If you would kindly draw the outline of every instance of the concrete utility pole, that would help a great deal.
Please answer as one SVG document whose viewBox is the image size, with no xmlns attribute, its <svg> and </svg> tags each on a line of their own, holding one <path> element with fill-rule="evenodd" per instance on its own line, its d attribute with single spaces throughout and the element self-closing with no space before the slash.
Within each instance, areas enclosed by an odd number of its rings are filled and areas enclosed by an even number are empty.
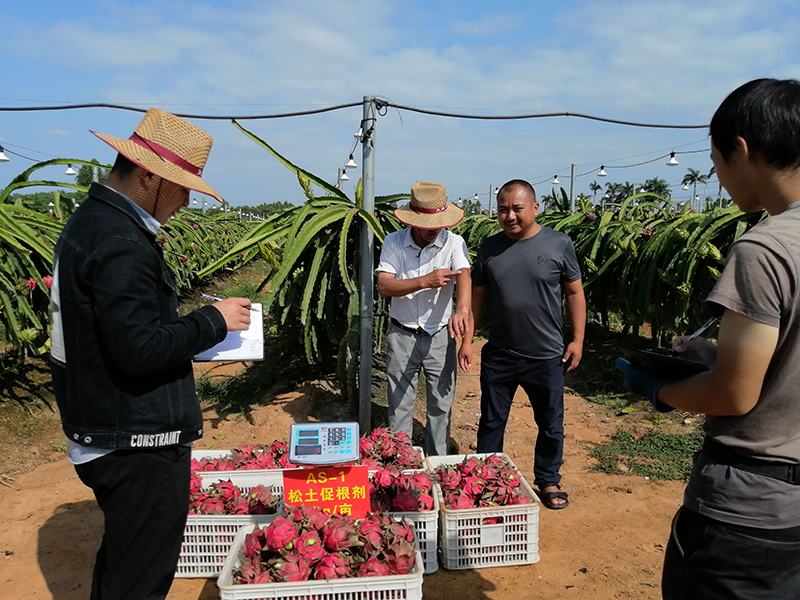
<svg viewBox="0 0 800 600">
<path fill-rule="evenodd" d="M 573 212 L 575 211 L 575 199 L 574 192 L 576 176 L 576 164 L 571 164 L 570 181 L 570 190 L 569 194 L 570 200 L 570 211 Z"/>
<path fill-rule="evenodd" d="M 374 235 L 367 222 L 361 221 L 360 308 L 359 416 L 359 424 L 362 435 L 371 431 L 372 353 L 373 303 Z M 375 99 L 371 95 L 363 98 L 362 143 L 362 209 L 374 215 L 375 207 L 375 176 L 374 147 L 376 119 Z"/>
</svg>

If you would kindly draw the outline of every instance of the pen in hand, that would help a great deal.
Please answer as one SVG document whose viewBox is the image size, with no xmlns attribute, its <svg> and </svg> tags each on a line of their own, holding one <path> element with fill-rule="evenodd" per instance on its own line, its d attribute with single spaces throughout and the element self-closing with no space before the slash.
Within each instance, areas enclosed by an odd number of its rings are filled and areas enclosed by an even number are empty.
<svg viewBox="0 0 800 600">
<path fill-rule="evenodd" d="M 217 302 L 223 301 L 223 299 L 219 297 L 204 293 L 201 293 L 200 296 L 205 299 Z M 253 311 L 252 306 L 246 306 L 247 309 Z"/>
<path fill-rule="evenodd" d="M 694 332 L 688 337 L 687 341 L 691 341 L 697 338 L 713 325 L 719 318 L 715 316 L 709 319 L 705 322 Z"/>
</svg>

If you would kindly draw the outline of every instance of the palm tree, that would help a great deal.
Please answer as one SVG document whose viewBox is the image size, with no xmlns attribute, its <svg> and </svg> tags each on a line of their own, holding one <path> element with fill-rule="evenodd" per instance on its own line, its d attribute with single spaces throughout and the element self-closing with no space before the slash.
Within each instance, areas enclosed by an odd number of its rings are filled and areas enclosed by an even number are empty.
<svg viewBox="0 0 800 600">
<path fill-rule="evenodd" d="M 697 197 L 696 190 L 697 183 L 704 184 L 708 182 L 708 175 L 701 175 L 699 171 L 688 167 L 688 173 L 684 177 L 682 181 L 682 185 L 692 185 L 693 187 L 692 199 L 691 202 L 693 203 L 695 198 Z"/>
<path fill-rule="evenodd" d="M 598 181 L 594 181 L 588 185 L 593 194 L 592 198 L 592 202 L 594 205 L 597 192 L 603 189 L 601 185 L 596 182 Z"/>
<path fill-rule="evenodd" d="M 671 189 L 666 180 L 655 177 L 646 181 L 643 186 L 646 191 L 660 196 L 666 199 L 671 199 Z"/>
</svg>

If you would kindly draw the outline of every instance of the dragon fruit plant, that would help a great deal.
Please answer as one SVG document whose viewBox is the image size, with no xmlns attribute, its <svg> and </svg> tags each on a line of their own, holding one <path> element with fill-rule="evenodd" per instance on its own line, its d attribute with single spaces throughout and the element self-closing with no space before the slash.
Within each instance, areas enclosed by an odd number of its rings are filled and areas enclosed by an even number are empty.
<svg viewBox="0 0 800 600">
<path fill-rule="evenodd" d="M 405 474 L 396 466 L 391 466 L 377 471 L 370 479 L 370 503 L 372 512 L 413 512 L 433 510 L 432 483 L 429 475 L 423 472 L 411 474 Z"/>
<path fill-rule="evenodd" d="M 367 466 L 372 470 L 376 470 L 386 466 L 393 465 L 403 469 L 417 469 L 422 468 L 423 464 L 422 458 L 412 446 L 408 435 L 400 432 L 393 432 L 387 428 L 374 429 L 371 434 L 362 436 L 360 440 L 360 455 L 359 464 Z"/>
<path fill-rule="evenodd" d="M 280 503 L 280 498 L 272 494 L 271 486 L 256 486 L 248 493 L 244 493 L 229 480 L 214 483 L 205 491 L 200 489 L 199 478 L 193 474 L 192 479 L 189 514 L 206 515 L 263 515 L 276 513 Z"/>
<path fill-rule="evenodd" d="M 442 465 L 436 468 L 435 476 L 442 490 L 444 507 L 448 509 L 466 509 L 529 504 L 532 500 L 520 490 L 520 476 L 506 460 L 496 455 L 492 455 L 483 459 L 471 457 L 454 466 Z"/>
<path fill-rule="evenodd" d="M 385 514 L 368 514 L 365 519 L 357 520 L 347 516 L 326 513 L 321 510 L 303 505 L 299 507 L 288 506 L 287 518 L 279 517 L 271 524 L 263 528 L 256 525 L 252 533 L 246 536 L 240 554 L 240 567 L 233 570 L 233 584 L 248 584 L 331 579 L 407 574 L 413 569 L 416 555 L 411 527 L 407 521 L 398 522 Z"/>
</svg>

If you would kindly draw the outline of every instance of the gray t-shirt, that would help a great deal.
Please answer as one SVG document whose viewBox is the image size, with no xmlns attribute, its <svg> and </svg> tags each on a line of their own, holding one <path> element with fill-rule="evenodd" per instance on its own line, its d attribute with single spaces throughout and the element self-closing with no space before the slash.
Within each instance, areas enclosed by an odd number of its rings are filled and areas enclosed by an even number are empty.
<svg viewBox="0 0 800 600">
<path fill-rule="evenodd" d="M 704 427 L 706 434 L 721 443 L 747 455 L 778 462 L 800 463 L 800 314 L 800 299 L 798 295 L 800 255 L 800 202 L 791 205 L 780 214 L 768 218 L 740 238 L 731 248 L 725 268 L 707 301 L 744 315 L 758 322 L 779 328 L 778 344 L 767 371 L 758 402 L 752 410 L 741 416 L 707 416 Z M 800 526 L 800 487 L 709 462 L 695 465 L 685 497 L 685 505 L 704 514 L 727 522 L 763 528 L 782 528 Z"/>
<path fill-rule="evenodd" d="M 501 232 L 484 240 L 478 252 L 472 273 L 472 283 L 478 286 L 489 286 L 488 304 L 491 327 L 489 342 L 499 349 L 515 355 L 538 360 L 548 360 L 561 355 L 564 350 L 561 284 L 580 279 L 581 275 L 572 241 L 568 235 L 543 226 L 535 236 L 521 240 L 513 240 Z"/>
</svg>

